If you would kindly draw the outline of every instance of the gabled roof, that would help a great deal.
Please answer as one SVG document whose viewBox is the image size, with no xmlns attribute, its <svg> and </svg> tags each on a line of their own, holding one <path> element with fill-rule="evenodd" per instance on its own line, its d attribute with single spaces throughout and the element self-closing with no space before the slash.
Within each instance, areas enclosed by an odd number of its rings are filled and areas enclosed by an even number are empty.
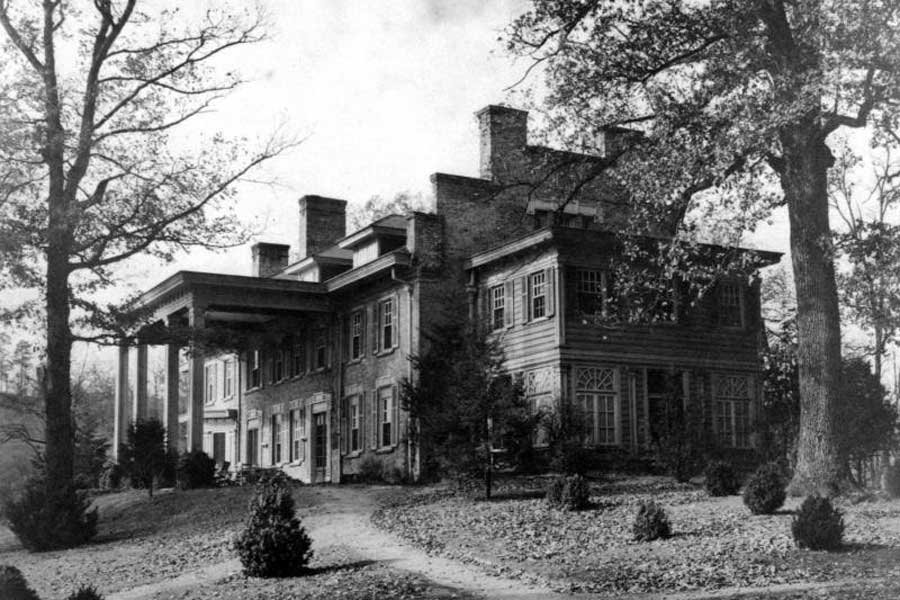
<svg viewBox="0 0 900 600">
<path fill-rule="evenodd" d="M 377 236 L 405 237 L 407 229 L 407 220 L 405 216 L 396 214 L 391 214 L 375 221 L 369 225 L 348 236 L 337 242 L 338 247 L 345 249 L 352 249 Z"/>
</svg>

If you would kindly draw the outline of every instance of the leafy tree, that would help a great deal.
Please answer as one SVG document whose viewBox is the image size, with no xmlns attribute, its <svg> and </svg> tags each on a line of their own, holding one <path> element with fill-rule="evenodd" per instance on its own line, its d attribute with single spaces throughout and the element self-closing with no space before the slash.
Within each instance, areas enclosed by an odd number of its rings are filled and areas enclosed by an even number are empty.
<svg viewBox="0 0 900 600">
<path fill-rule="evenodd" d="M 421 193 L 414 194 L 409 191 L 398 192 L 392 199 L 386 199 L 377 195 L 371 197 L 362 205 L 351 205 L 349 217 L 350 230 L 357 230 L 376 220 L 392 214 L 406 215 L 414 211 L 423 211 L 428 209 L 428 203 Z"/>
<path fill-rule="evenodd" d="M 828 136 L 842 128 L 871 128 L 877 137 L 890 134 L 897 123 L 900 92 L 900 30 L 896 26 L 900 3 L 892 1 L 804 0 L 707 1 L 661 0 L 618 2 L 611 0 L 534 0 L 532 9 L 514 22 L 507 37 L 510 50 L 532 58 L 544 74 L 549 123 L 560 136 L 593 139 L 611 126 L 639 127 L 643 135 L 630 137 L 624 149 L 615 149 L 584 176 L 597 178 L 614 167 L 615 178 L 630 195 L 631 206 L 646 213 L 630 220 L 639 224 L 660 223 L 681 238 L 719 227 L 736 235 L 754 226 L 776 206 L 786 205 L 791 229 L 791 254 L 798 307 L 798 366 L 802 411 L 797 463 L 791 487 L 798 492 L 835 492 L 842 476 L 837 436 L 841 342 L 828 198 L 828 169 L 834 163 Z"/>
<path fill-rule="evenodd" d="M 888 345 L 894 341 L 900 325 L 900 227 L 897 223 L 900 194 L 897 180 L 900 175 L 900 166 L 892 156 L 891 145 L 881 148 L 872 166 L 868 185 L 861 186 L 856 183 L 866 179 L 862 161 L 849 147 L 844 146 L 836 157 L 829 189 L 832 204 L 843 226 L 842 230 L 835 233 L 835 246 L 842 264 L 838 272 L 838 279 L 841 303 L 848 317 L 872 335 L 871 353 L 876 377 L 880 378 L 882 373 L 882 361 Z"/>
<path fill-rule="evenodd" d="M 132 487 L 148 489 L 148 495 L 152 497 L 154 480 L 163 476 L 168 466 L 168 455 L 165 444 L 165 427 L 158 419 L 132 421 L 128 428 L 126 442 L 120 450 L 120 463 L 131 482 Z"/>
<path fill-rule="evenodd" d="M 169 261 L 176 250 L 194 246 L 217 248 L 243 240 L 242 230 L 224 210 L 234 194 L 234 188 L 251 170 L 292 145 L 273 138 L 257 150 L 251 142 L 231 143 L 220 135 L 204 136 L 184 128 L 242 82 L 236 73 L 214 71 L 215 61 L 226 51 L 262 40 L 262 17 L 250 11 L 230 14 L 215 6 L 195 19 L 184 17 L 179 8 L 159 11 L 137 0 L 97 0 L 86 5 L 55 1 L 32 3 L 0 0 L 0 71 L 0 256 L 0 284 L 38 292 L 5 317 L 33 316 L 45 323 L 46 462 L 48 491 L 72 483 L 74 430 L 71 409 L 71 349 L 74 339 L 89 339 L 118 328 L 120 314 L 94 302 L 92 294 L 113 282 L 113 267 L 142 252 Z M 191 144 L 174 144 L 189 135 Z"/>
<path fill-rule="evenodd" d="M 436 327 L 428 337 L 428 347 L 422 355 L 411 358 L 417 375 L 414 381 L 405 380 L 402 386 L 401 402 L 418 425 L 414 434 L 424 462 L 434 464 L 440 473 L 462 478 L 483 477 L 486 498 L 491 498 L 493 473 L 493 449 L 521 450 L 535 430 L 521 384 L 502 371 L 503 355 L 497 340 L 458 319 Z"/>
</svg>

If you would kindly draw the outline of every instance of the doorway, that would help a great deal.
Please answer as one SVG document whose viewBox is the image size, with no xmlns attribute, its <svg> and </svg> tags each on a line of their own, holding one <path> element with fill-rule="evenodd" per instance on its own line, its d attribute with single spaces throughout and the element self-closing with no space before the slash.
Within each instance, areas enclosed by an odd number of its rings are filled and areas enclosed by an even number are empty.
<svg viewBox="0 0 900 600">
<path fill-rule="evenodd" d="M 327 427 L 326 412 L 322 412 L 313 414 L 313 463 L 312 465 L 314 472 L 313 482 L 322 482 L 326 479 L 327 465 L 328 436 Z"/>
<path fill-rule="evenodd" d="M 248 429 L 247 434 L 247 447 L 246 452 L 247 460 L 247 464 L 252 467 L 259 466 L 258 447 L 258 435 L 259 431 L 257 427 L 252 429 Z"/>
</svg>

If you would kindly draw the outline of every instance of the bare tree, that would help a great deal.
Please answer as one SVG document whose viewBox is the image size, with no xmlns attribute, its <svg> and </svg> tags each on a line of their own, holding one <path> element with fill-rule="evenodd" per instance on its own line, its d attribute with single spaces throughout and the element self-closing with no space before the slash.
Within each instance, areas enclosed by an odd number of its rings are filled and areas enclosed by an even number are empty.
<svg viewBox="0 0 900 600">
<path fill-rule="evenodd" d="M 243 82 L 236 73 L 216 71 L 216 62 L 224 53 L 263 40 L 263 18 L 257 11 L 230 12 L 213 7 L 194 21 L 177 8 L 151 15 L 152 5 L 134 0 L 95 0 L 90 3 L 72 3 L 61 0 L 24 1 L 0 0 L 0 25 L 6 36 L 0 49 L 0 245 L 3 284 L 39 292 L 5 316 L 9 318 L 30 312 L 45 321 L 46 479 L 48 491 L 73 481 L 70 355 L 73 341 L 96 335 L 96 327 L 110 324 L 110 311 L 96 302 L 92 293 L 114 282 L 114 265 L 142 253 L 170 261 L 176 251 L 193 246 L 216 248 L 242 241 L 242 229 L 225 210 L 237 184 L 256 167 L 292 146 L 290 141 L 272 138 L 259 149 L 244 141 L 231 143 L 219 134 L 207 136 L 189 126 L 216 102 Z"/>
</svg>

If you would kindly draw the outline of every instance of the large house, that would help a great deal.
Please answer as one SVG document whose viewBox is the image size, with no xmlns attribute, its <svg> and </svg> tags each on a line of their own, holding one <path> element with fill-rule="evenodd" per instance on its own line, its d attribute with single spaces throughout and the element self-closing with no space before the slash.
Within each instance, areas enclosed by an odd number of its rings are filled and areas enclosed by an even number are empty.
<svg viewBox="0 0 900 600">
<path fill-rule="evenodd" d="M 288 245 L 259 243 L 253 246 L 253 271 L 248 277 L 181 271 L 145 292 L 141 300 L 155 324 L 201 331 L 210 328 L 235 332 L 236 348 L 214 351 L 198 343 L 188 350 L 173 341 L 160 350 L 143 345 L 120 348 L 116 402 L 116 442 L 121 441 L 129 420 L 157 415 L 167 427 L 170 448 L 202 450 L 233 467 L 275 466 L 306 482 L 339 482 L 357 474 L 363 461 L 374 458 L 393 473 L 416 477 L 419 459 L 398 394 L 402 380 L 415 377 L 409 357 L 422 352 L 425 336 L 447 298 L 466 298 L 470 315 L 500 338 L 509 372 L 522 377 L 527 395 L 536 410 L 570 401 L 586 411 L 585 445 L 641 457 L 652 448 L 671 403 L 673 380 L 679 398 L 721 445 L 740 451 L 753 447 L 752 423 L 761 393 L 759 288 L 750 277 L 721 278 L 707 295 L 681 307 L 678 293 L 671 296 L 669 317 L 648 325 L 607 318 L 616 301 L 609 290 L 619 247 L 617 231 L 629 216 L 626 195 L 599 179 L 573 187 L 599 158 L 528 145 L 526 111 L 490 105 L 477 113 L 480 132 L 480 177 L 433 174 L 434 212 L 384 216 L 358 231 L 346 232 L 346 201 L 309 195 L 299 199 L 299 259 L 291 263 Z M 631 132 L 610 128 L 603 139 L 607 153 L 615 150 Z M 739 250 L 753 255 L 758 266 L 779 261 L 777 253 Z M 657 227 L 647 225 L 647 235 L 660 235 Z M 155 352 L 161 369 L 150 368 Z"/>
</svg>

